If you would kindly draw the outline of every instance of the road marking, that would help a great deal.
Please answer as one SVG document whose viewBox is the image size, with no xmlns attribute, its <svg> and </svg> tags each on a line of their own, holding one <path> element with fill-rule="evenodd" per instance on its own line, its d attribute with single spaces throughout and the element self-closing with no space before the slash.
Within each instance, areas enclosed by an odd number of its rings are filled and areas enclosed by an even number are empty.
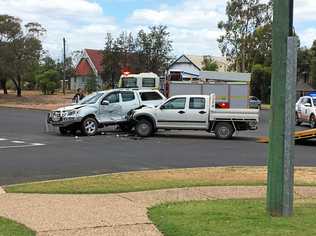
<svg viewBox="0 0 316 236">
<path fill-rule="evenodd" d="M 10 141 L 13 143 L 20 144 L 24 144 L 26 142 L 22 141 Z"/>
<path fill-rule="evenodd" d="M 7 141 L 9 139 L 4 138 L 0 138 L 0 141 Z"/>
<path fill-rule="evenodd" d="M 32 147 L 45 146 L 46 144 L 37 143 L 34 143 L 30 144 L 15 146 L 0 146 L 0 149 L 4 149 L 15 148 L 23 148 Z"/>
</svg>

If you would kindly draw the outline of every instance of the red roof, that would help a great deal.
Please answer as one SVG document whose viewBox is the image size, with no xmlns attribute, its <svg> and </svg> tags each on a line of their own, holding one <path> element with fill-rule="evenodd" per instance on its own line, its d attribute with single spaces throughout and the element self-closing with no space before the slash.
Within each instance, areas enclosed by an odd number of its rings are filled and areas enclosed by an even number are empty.
<svg viewBox="0 0 316 236">
<path fill-rule="evenodd" d="M 93 63 L 98 72 L 99 73 L 103 72 L 102 71 L 103 52 L 101 50 L 85 49 L 85 50 L 87 53 L 89 57 Z"/>
<path fill-rule="evenodd" d="M 88 59 L 81 59 L 81 60 L 77 66 L 75 71 L 75 75 L 78 76 L 85 76 L 89 75 L 94 72 L 93 71 L 90 65 L 87 60 Z"/>
<path fill-rule="evenodd" d="M 103 53 L 101 50 L 85 49 L 85 51 L 99 74 L 101 74 L 102 70 Z M 75 72 L 76 76 L 86 76 L 94 72 L 93 71 L 93 70 L 90 63 L 89 63 L 88 59 L 84 58 L 82 58 L 76 68 Z"/>
</svg>

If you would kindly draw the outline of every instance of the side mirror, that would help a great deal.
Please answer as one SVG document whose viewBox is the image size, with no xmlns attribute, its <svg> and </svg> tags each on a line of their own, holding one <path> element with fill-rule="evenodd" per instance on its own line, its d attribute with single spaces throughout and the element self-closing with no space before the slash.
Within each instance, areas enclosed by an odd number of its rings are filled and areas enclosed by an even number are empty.
<svg viewBox="0 0 316 236">
<path fill-rule="evenodd" d="M 108 106 L 110 104 L 109 101 L 105 100 L 104 99 L 101 103 L 101 105 L 106 106 Z"/>
<path fill-rule="evenodd" d="M 161 107 L 160 105 L 160 110 L 166 109 L 165 108 L 165 106 L 163 104 Z"/>
<path fill-rule="evenodd" d="M 311 107 L 311 104 L 309 103 L 305 103 L 304 106 L 309 107 Z"/>
</svg>

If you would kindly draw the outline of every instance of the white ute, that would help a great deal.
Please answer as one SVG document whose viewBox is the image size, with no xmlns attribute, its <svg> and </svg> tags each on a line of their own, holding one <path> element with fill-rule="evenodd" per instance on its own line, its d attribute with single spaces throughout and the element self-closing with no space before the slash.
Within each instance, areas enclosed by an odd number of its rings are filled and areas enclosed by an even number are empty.
<svg viewBox="0 0 316 236">
<path fill-rule="evenodd" d="M 305 122 L 309 124 L 311 129 L 316 128 L 316 94 L 311 95 L 313 96 L 304 96 L 300 98 L 296 104 L 296 123 L 297 125 L 301 125 L 304 121 Z"/>
<path fill-rule="evenodd" d="M 258 128 L 259 116 L 259 110 L 255 109 L 215 109 L 215 93 L 210 96 L 202 95 L 185 95 L 172 97 L 157 107 L 153 108 L 146 107 L 134 110 L 129 116 L 129 120 L 135 124 L 135 130 L 137 134 L 142 137 L 146 137 L 150 136 L 159 129 L 174 130 L 204 130 L 211 133 L 215 133 L 216 137 L 220 139 L 230 139 L 235 131 L 246 130 L 255 130 Z"/>
<path fill-rule="evenodd" d="M 85 135 L 91 136 L 96 134 L 99 128 L 111 125 L 119 125 L 122 130 L 128 131 L 130 127 L 127 121 L 127 114 L 132 110 L 144 106 L 157 106 L 167 99 L 158 91 L 152 90 L 139 90 L 117 89 L 105 91 L 96 92 L 87 96 L 77 104 L 60 108 L 56 110 L 49 112 L 47 122 L 52 125 L 59 128 L 61 134 L 66 134 L 70 132 L 75 133 L 78 129 Z"/>
</svg>

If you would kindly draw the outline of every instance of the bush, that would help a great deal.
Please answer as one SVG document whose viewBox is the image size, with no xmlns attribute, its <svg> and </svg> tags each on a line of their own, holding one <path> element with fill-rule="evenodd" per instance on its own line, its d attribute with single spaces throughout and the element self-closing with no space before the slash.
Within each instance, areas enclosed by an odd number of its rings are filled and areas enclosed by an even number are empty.
<svg viewBox="0 0 316 236">
<path fill-rule="evenodd" d="M 253 66 L 252 71 L 252 75 L 250 87 L 251 87 L 251 95 L 258 97 L 262 102 L 266 103 L 270 103 L 271 77 L 271 67 L 266 66 L 259 64 L 257 64 Z"/>
<path fill-rule="evenodd" d="M 93 77 L 93 76 L 89 78 L 86 83 L 85 88 L 87 92 L 88 94 L 89 92 L 89 94 L 98 90 L 99 88 L 96 77 Z"/>
<path fill-rule="evenodd" d="M 56 90 L 60 87 L 59 78 L 59 74 L 57 71 L 53 70 L 49 70 L 38 76 L 37 75 L 36 79 L 41 90 L 43 94 L 47 95 L 48 94 L 54 94 Z"/>
</svg>

